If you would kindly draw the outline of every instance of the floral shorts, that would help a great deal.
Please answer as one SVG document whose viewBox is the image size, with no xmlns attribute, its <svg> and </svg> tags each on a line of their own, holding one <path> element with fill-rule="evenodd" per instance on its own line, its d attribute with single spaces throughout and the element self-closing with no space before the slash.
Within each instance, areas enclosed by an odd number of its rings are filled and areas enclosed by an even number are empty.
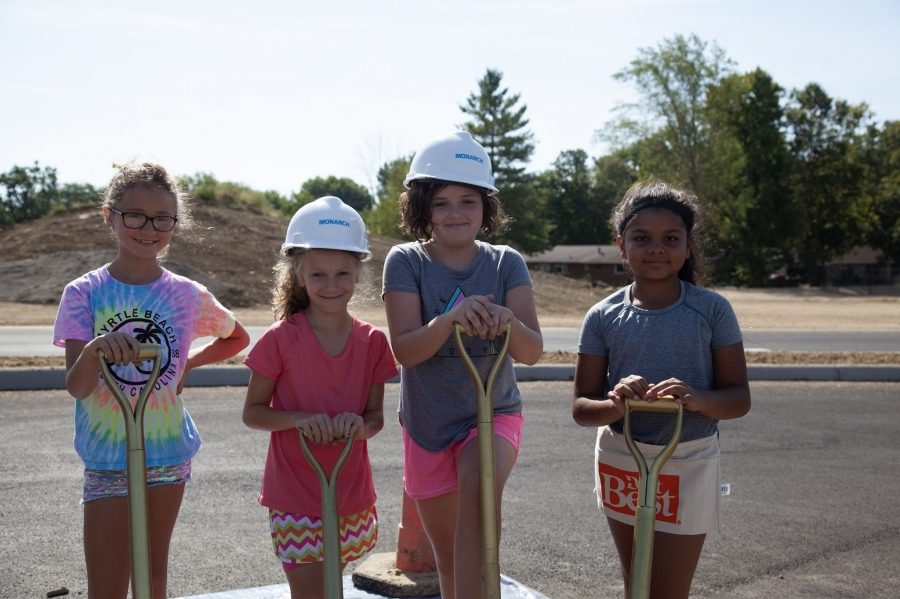
<svg viewBox="0 0 900 599">
<path fill-rule="evenodd" d="M 321 518 L 283 512 L 270 508 L 270 528 L 274 551 L 286 572 L 304 564 L 324 561 L 324 550 Z M 342 564 L 363 558 L 377 543 L 377 511 L 373 506 L 356 514 L 339 518 L 339 530 Z"/>
</svg>

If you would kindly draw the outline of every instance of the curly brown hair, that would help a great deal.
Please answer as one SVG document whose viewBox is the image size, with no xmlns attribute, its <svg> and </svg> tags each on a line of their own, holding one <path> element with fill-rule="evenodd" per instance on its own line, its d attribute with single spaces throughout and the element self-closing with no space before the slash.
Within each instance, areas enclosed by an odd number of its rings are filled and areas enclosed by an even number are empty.
<svg viewBox="0 0 900 599">
<path fill-rule="evenodd" d="M 705 232 L 703 225 L 706 213 L 697 196 L 677 187 L 659 181 L 652 180 L 635 183 L 627 190 L 621 202 L 616 206 L 609 221 L 612 229 L 618 237 L 623 236 L 628 225 L 636 214 L 642 210 L 650 208 L 663 208 L 675 213 L 684 221 L 688 236 L 693 238 L 689 256 L 678 273 L 678 278 L 695 285 L 703 285 L 707 279 L 704 260 Z M 627 262 L 623 261 L 626 273 L 633 276 Z"/>
<path fill-rule="evenodd" d="M 415 239 L 422 242 L 430 240 L 432 235 L 431 220 L 431 203 L 434 196 L 437 192 L 449 185 L 458 185 L 476 190 L 480 193 L 483 204 L 483 217 L 481 231 L 486 237 L 506 230 L 512 219 L 504 213 L 501 202 L 495 195 L 489 195 L 483 189 L 454 182 L 413 180 L 410 184 L 410 188 L 400 196 L 401 230 Z"/>
</svg>

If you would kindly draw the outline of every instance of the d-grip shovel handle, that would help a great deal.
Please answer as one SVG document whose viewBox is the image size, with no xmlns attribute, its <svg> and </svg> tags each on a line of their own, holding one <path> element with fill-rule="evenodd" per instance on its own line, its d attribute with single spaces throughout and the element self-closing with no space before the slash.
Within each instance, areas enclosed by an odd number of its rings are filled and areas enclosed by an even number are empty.
<svg viewBox="0 0 900 599">
<path fill-rule="evenodd" d="M 134 408 L 114 380 L 110 367 L 102 350 L 98 351 L 98 356 L 105 383 L 120 406 L 125 425 L 127 450 L 126 457 L 131 568 L 132 574 L 132 592 L 134 599 L 152 599 L 152 584 L 150 555 L 146 468 L 146 457 L 144 446 L 143 416 L 149 396 L 158 380 L 161 363 L 161 347 L 157 344 L 141 344 L 139 353 L 135 361 L 153 360 L 153 365 L 149 377 L 144 384 Z"/>
<path fill-rule="evenodd" d="M 490 370 L 486 381 L 482 381 L 480 373 L 466 350 L 462 340 L 462 334 L 466 331 L 461 324 L 456 323 L 454 329 L 457 346 L 473 380 L 477 397 L 477 421 L 479 461 L 481 522 L 482 526 L 482 582 L 483 596 L 487 599 L 500 599 L 499 543 L 498 538 L 496 484 L 496 472 L 492 392 L 496 376 L 506 357 L 510 340 L 511 322 L 507 322 L 505 330 L 503 343 Z"/>
<path fill-rule="evenodd" d="M 352 450 L 353 444 L 353 437 L 348 437 L 344 448 L 335 464 L 329 477 L 324 470 L 309 448 L 306 439 L 305 432 L 300 428 L 299 433 L 301 447 L 307 460 L 316 473 L 319 481 L 322 499 L 322 525 L 324 564 L 325 599 L 342 599 L 343 593 L 339 520 L 337 508 L 337 484 L 339 476 Z"/>
<path fill-rule="evenodd" d="M 652 402 L 628 399 L 625 401 L 624 430 L 626 443 L 637 464 L 639 472 L 639 483 L 635 521 L 629 590 L 631 599 L 645 599 L 649 598 L 656 511 L 656 494 L 660 470 L 675 450 L 681 436 L 683 420 L 683 405 L 675 403 L 673 396 L 663 396 Z M 645 459 L 633 439 L 631 428 L 631 415 L 633 411 L 668 412 L 676 413 L 676 423 L 672 438 L 655 459 L 648 471 Z"/>
<path fill-rule="evenodd" d="M 673 396 L 660 396 L 654 403 L 641 400 L 625 399 L 626 408 L 624 420 L 624 433 L 627 446 L 638 464 L 639 472 L 643 478 L 648 474 L 655 482 L 664 464 L 673 453 L 681 437 L 683 418 L 683 405 L 675 403 Z M 669 412 L 676 413 L 676 423 L 672 438 L 656 458 L 648 471 L 645 459 L 633 440 L 631 429 L 631 411 Z M 655 506 L 655 496 L 656 484 L 651 488 L 639 490 L 638 505 L 646 505 Z"/>
</svg>

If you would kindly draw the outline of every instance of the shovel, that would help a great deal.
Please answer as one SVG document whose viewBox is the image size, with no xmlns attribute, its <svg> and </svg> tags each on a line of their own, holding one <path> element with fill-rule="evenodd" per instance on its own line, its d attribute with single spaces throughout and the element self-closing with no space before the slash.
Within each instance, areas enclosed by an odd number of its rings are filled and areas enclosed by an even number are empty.
<svg viewBox="0 0 900 599">
<path fill-rule="evenodd" d="M 351 452 L 353 444 L 353 437 L 348 437 L 344 448 L 333 468 L 330 477 L 326 475 L 323 468 L 308 447 L 305 436 L 304 431 L 300 429 L 299 433 L 301 446 L 306 459 L 316 472 L 319 481 L 322 499 L 322 522 L 323 538 L 325 599 L 343 599 L 343 590 L 341 552 L 338 511 L 337 506 L 337 483 L 339 475 Z"/>
<path fill-rule="evenodd" d="M 464 347 L 461 336 L 465 329 L 461 324 L 457 323 L 454 330 L 459 351 L 473 379 L 477 396 L 477 432 L 479 459 L 481 520 L 482 528 L 482 588 L 484 599 L 500 599 L 499 549 L 497 523 L 496 472 L 492 392 L 496 376 L 507 354 L 510 337 L 510 323 L 507 323 L 503 343 L 486 380 L 482 381 L 481 375 Z"/>
<path fill-rule="evenodd" d="M 149 525 L 147 494 L 146 461 L 143 418 L 148 398 L 154 387 L 159 376 L 161 357 L 161 347 L 157 344 L 141 344 L 137 360 L 141 361 L 152 360 L 153 366 L 150 375 L 143 388 L 133 410 L 130 402 L 115 382 L 102 350 L 98 352 L 101 370 L 105 382 L 120 406 L 125 422 L 127 453 L 127 483 L 132 595 L 134 599 L 152 599 L 151 561 L 148 525 Z"/>
<path fill-rule="evenodd" d="M 625 403 L 624 432 L 627 445 L 637 464 L 639 476 L 638 498 L 635 516 L 634 533 L 630 578 L 630 599 L 648 599 L 650 591 L 651 573 L 656 514 L 656 497 L 659 477 L 662 467 L 674 452 L 681 436 L 683 416 L 683 406 L 674 402 L 674 397 L 664 396 L 653 402 L 628 399 Z M 676 422 L 673 436 L 648 469 L 646 461 L 633 439 L 631 429 L 631 413 L 634 411 L 671 412 L 676 413 Z"/>
</svg>

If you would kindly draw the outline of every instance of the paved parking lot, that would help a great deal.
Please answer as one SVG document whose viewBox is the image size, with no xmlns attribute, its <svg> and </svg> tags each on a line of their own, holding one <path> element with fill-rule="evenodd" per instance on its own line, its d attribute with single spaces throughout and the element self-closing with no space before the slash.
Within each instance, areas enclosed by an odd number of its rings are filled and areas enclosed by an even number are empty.
<svg viewBox="0 0 900 599">
<path fill-rule="evenodd" d="M 900 440 L 896 434 L 900 413 L 900 383 L 753 382 L 753 408 L 746 418 L 721 424 L 724 482 L 731 483 L 732 495 L 725 499 L 725 532 L 708 538 L 692 590 L 695 597 L 895 597 L 900 586 L 900 524 L 893 499 L 900 494 Z M 621 597 L 617 555 L 591 492 L 593 431 L 573 425 L 569 413 L 571 383 L 522 383 L 526 420 L 522 452 L 505 493 L 501 564 L 503 573 L 553 598 Z M 71 447 L 71 399 L 62 391 L 15 391 L 0 394 L 0 598 L 45 598 L 46 592 L 66 585 L 73 597 L 86 597 L 81 542 L 81 464 Z M 195 388 L 188 391 L 186 402 L 203 435 L 204 445 L 194 462 L 195 480 L 189 485 L 172 544 L 169 595 L 180 596 L 283 583 L 283 575 L 270 550 L 265 510 L 255 503 L 267 444 L 267 434 L 247 429 L 239 422 L 244 388 Z M 395 416 L 398 386 L 389 384 L 386 396 L 387 427 L 371 444 L 381 522 L 379 551 L 390 551 L 396 541 L 402 467 L 398 425 Z"/>
</svg>

